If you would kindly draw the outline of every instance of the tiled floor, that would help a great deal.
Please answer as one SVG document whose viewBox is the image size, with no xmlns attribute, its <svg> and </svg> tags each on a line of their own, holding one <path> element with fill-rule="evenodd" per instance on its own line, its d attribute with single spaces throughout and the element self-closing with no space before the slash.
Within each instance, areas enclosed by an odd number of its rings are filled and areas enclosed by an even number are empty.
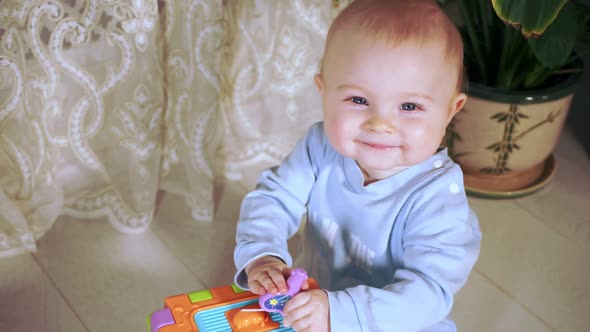
<svg viewBox="0 0 590 332">
<path fill-rule="evenodd" d="M 0 260 L 0 332 L 145 331 L 145 319 L 149 312 L 160 308 L 166 296 L 230 283 L 233 272 L 232 256 L 234 229 L 238 211 L 238 203 L 245 190 L 229 186 L 221 194 L 221 203 L 214 224 L 197 224 L 191 221 L 190 213 L 176 196 L 165 196 L 159 216 L 151 229 L 144 234 L 132 236 L 121 234 L 104 221 L 81 221 L 63 216 L 40 242 L 38 253 Z M 553 181 L 541 191 L 531 196 L 514 200 L 489 200 L 470 198 L 472 206 L 480 218 L 483 235 L 481 256 L 467 285 L 457 296 L 453 314 L 461 331 L 503 331 L 525 332 L 554 331 L 579 332 L 590 331 L 590 174 L 590 159 L 567 129 L 561 139 L 556 152 L 558 171 Z"/>
<path fill-rule="evenodd" d="M 226 186 L 220 194 L 220 202 L 214 224 L 198 224 L 192 221 L 190 212 L 178 197 L 166 194 L 156 221 L 148 231 L 139 235 L 123 235 L 105 221 L 79 220 L 62 216 L 40 241 L 38 253 L 0 259 L 0 332 L 145 332 L 145 319 L 151 311 L 161 308 L 163 299 L 167 296 L 231 283 L 234 271 L 232 254 L 239 201 L 245 192 L 244 188 Z M 458 293 L 452 314 L 461 332 L 590 332 L 590 158 L 567 128 L 561 138 L 555 154 L 558 167 L 557 175 L 548 186 L 531 196 L 513 200 L 490 200 L 470 198 L 471 205 L 479 217 L 483 235 L 481 256 L 466 286 Z M 584 98 L 578 108 L 584 112 L 590 111 L 590 71 L 586 69 L 586 80 L 579 92 L 585 91 Z"/>
</svg>

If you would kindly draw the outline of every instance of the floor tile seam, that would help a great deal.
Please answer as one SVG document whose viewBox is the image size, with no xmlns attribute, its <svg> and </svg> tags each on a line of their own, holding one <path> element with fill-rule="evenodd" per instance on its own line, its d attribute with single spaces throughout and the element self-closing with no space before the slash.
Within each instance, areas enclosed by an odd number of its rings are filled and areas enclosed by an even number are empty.
<svg viewBox="0 0 590 332">
<path fill-rule="evenodd" d="M 590 254 L 590 246 L 585 246 L 577 240 L 570 237 L 558 229 L 547 224 L 542 217 L 536 214 L 528 208 L 520 203 L 516 200 L 513 200 L 516 206 L 517 206 L 533 217 L 535 218 L 535 220 L 548 230 L 559 235 L 563 239 L 570 243 L 574 243 L 574 245 L 580 248 Z M 580 219 L 573 221 L 575 222 L 590 223 L 590 221 L 584 221 L 584 219 Z"/>
<path fill-rule="evenodd" d="M 39 260 L 36 254 L 31 254 L 31 256 L 35 262 L 39 267 L 42 271 L 44 275 L 65 303 L 87 332 L 91 331 L 82 319 L 77 311 L 68 298 L 52 277 L 51 275 L 41 262 Z"/>
<path fill-rule="evenodd" d="M 193 271 L 188 264 L 186 264 L 184 260 L 180 257 L 177 254 L 164 238 L 162 238 L 156 230 L 152 228 L 152 234 L 154 234 L 168 250 L 180 263 L 188 272 L 192 275 L 206 288 L 210 287 L 212 286 L 209 286 Z"/>
<path fill-rule="evenodd" d="M 524 303 L 517 298 L 506 289 L 496 282 L 490 277 L 478 268 L 475 266 L 474 271 L 478 273 L 488 282 L 494 287 L 499 290 L 502 294 L 509 298 L 510 300 L 518 305 L 527 313 L 539 321 L 548 328 L 553 331 L 558 331 L 553 326 L 530 308 Z"/>
</svg>

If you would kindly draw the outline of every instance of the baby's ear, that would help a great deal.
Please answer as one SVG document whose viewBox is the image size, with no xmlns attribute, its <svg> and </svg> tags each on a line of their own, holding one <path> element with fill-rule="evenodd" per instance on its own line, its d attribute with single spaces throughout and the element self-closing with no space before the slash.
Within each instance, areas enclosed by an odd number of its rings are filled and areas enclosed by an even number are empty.
<svg viewBox="0 0 590 332">
<path fill-rule="evenodd" d="M 323 80 L 323 76 L 320 74 L 316 74 L 314 77 L 314 81 L 317 88 L 321 95 L 323 92 L 323 84 L 324 84 Z"/>
<path fill-rule="evenodd" d="M 449 114 L 448 122 L 450 122 L 455 115 L 462 109 L 465 103 L 467 98 L 466 94 L 462 93 L 458 93 L 452 102 L 451 107 Z"/>
</svg>

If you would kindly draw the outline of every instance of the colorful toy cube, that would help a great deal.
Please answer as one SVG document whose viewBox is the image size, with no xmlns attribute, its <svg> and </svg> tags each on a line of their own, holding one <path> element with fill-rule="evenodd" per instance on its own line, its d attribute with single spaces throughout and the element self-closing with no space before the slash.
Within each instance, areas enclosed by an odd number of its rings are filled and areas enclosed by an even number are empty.
<svg viewBox="0 0 590 332">
<path fill-rule="evenodd" d="M 280 313 L 261 311 L 245 311 L 241 309 L 260 309 L 258 295 L 241 289 L 234 284 L 225 286 L 208 289 L 186 294 L 171 296 L 165 299 L 165 308 L 152 313 L 148 318 L 148 332 L 257 332 L 270 331 L 281 332 L 294 331 L 290 328 L 283 327 L 282 322 L 283 318 Z M 311 289 L 319 288 L 316 282 L 311 277 L 308 281 Z"/>
</svg>

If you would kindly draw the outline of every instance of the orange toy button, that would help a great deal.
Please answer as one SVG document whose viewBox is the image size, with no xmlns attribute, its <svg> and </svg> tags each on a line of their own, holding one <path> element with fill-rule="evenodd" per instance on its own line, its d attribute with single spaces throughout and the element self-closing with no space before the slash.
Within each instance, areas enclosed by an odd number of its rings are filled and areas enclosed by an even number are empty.
<svg viewBox="0 0 590 332">
<path fill-rule="evenodd" d="M 241 332 L 260 332 L 273 330 L 279 328 L 280 324 L 272 320 L 268 312 L 262 311 L 252 312 L 254 311 L 242 311 L 242 309 L 261 309 L 257 303 L 243 307 L 237 308 L 230 310 L 225 313 L 227 321 L 231 324 L 232 331 Z"/>
</svg>

